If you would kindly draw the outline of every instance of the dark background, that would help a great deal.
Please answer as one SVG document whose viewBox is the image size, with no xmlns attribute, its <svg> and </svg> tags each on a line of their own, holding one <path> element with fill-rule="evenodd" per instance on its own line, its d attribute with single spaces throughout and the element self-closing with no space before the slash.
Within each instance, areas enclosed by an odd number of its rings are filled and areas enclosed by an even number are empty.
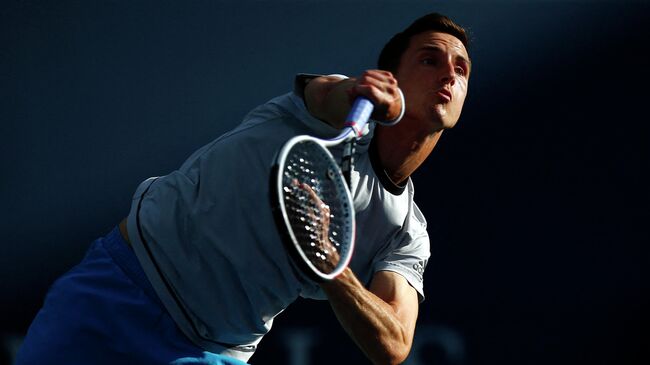
<svg viewBox="0 0 650 365">
<path fill-rule="evenodd" d="M 0 248 L 0 336 L 5 337 L 5 363 L 38 309 L 50 283 L 78 261 L 91 241 L 107 232 L 128 212 L 131 194 L 142 179 L 171 172 L 197 148 L 235 126 L 249 109 L 290 89 L 295 72 L 356 74 L 371 67 L 385 40 L 419 16 L 432 11 L 445 13 L 470 30 L 473 43 L 469 51 L 474 63 L 467 102 L 458 127 L 446 133 L 431 157 L 414 177 L 418 203 L 428 219 L 433 253 L 425 277 L 427 300 L 421 305 L 417 338 L 431 339 L 411 359 L 412 364 L 648 364 L 649 357 L 648 215 L 649 191 L 648 45 L 650 10 L 648 1 L 469 1 L 455 2 L 417 1 L 5 1 L 0 2 Z M 357 364 L 366 362 L 335 321 L 328 304 L 300 300 L 277 318 L 275 327 L 252 360 L 252 364 Z M 294 351 L 304 339 L 315 341 L 302 361 Z"/>
</svg>

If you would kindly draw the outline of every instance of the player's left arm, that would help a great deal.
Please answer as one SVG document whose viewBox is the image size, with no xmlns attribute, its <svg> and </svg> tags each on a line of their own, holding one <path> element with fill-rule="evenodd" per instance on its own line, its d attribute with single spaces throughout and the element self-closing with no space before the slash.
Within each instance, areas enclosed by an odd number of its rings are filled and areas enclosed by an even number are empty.
<svg viewBox="0 0 650 365">
<path fill-rule="evenodd" d="M 325 282 L 321 284 L 337 317 L 345 330 L 371 361 L 375 364 L 400 364 L 407 358 L 411 348 L 418 312 L 419 301 L 417 292 L 402 275 L 389 271 L 380 271 L 375 274 L 368 290 L 362 285 L 351 270 L 347 268 L 344 272 L 331 281 Z"/>
</svg>

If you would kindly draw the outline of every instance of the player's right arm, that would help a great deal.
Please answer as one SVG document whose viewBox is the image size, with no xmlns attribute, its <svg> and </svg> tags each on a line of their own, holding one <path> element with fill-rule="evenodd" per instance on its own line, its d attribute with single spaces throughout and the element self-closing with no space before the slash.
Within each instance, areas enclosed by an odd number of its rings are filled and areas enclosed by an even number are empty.
<svg viewBox="0 0 650 365">
<path fill-rule="evenodd" d="M 371 118 L 382 121 L 393 120 L 401 114 L 402 103 L 397 82 L 390 72 L 379 70 L 369 70 L 356 78 L 345 79 L 340 76 L 321 76 L 310 81 L 306 86 L 304 92 L 304 98 L 307 108 L 312 115 L 324 121 L 338 129 L 342 128 L 353 101 L 358 96 L 364 96 L 370 100 L 375 107 Z"/>
</svg>

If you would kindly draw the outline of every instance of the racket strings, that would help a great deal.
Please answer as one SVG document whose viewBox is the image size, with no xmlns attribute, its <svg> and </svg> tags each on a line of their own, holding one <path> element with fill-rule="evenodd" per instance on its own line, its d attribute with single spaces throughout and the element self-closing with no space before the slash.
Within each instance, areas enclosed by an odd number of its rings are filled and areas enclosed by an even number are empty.
<svg viewBox="0 0 650 365">
<path fill-rule="evenodd" d="M 311 149 L 308 143 L 302 143 L 294 147 L 287 157 L 282 179 L 282 188 L 287 215 L 294 235 L 307 258 L 320 269 L 328 273 L 334 270 L 342 254 L 341 249 L 342 241 L 345 237 L 347 210 L 340 202 L 338 187 L 334 178 L 330 160 L 321 152 L 320 147 Z"/>
<path fill-rule="evenodd" d="M 322 238 L 318 233 L 324 230 L 330 231 L 328 237 L 331 243 L 337 246 L 341 246 L 337 239 L 339 235 L 338 232 L 341 228 L 340 224 L 336 223 L 334 214 L 323 212 L 323 208 L 312 202 L 309 194 L 297 186 L 290 188 L 285 186 L 285 202 L 292 219 L 296 221 L 294 225 L 299 226 L 304 225 L 304 230 L 311 240 L 318 240 Z M 329 219 L 329 227 L 323 227 L 323 225 Z M 315 242 L 310 242 L 311 247 L 315 245 Z"/>
</svg>

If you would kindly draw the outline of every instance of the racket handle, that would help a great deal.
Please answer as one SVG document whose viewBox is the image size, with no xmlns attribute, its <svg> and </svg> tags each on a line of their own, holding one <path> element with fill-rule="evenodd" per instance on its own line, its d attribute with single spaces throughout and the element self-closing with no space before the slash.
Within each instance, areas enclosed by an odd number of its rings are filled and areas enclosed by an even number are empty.
<svg viewBox="0 0 650 365">
<path fill-rule="evenodd" d="M 349 127 L 353 129 L 357 137 L 361 137 L 364 129 L 372 113 L 374 106 L 369 99 L 360 96 L 356 98 L 348 115 L 346 119 L 345 127 Z"/>
</svg>

